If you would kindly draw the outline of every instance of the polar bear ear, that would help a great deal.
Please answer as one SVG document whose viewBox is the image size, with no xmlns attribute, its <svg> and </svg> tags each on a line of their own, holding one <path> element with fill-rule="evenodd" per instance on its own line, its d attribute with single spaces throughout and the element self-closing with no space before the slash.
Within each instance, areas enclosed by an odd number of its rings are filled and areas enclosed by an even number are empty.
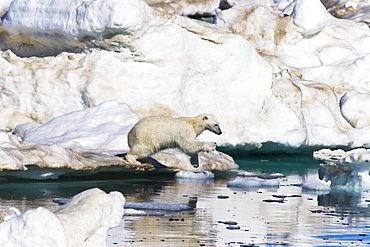
<svg viewBox="0 0 370 247">
<path fill-rule="evenodd" d="M 201 120 L 208 120 L 208 117 L 207 116 L 203 116 L 203 119 Z"/>
</svg>

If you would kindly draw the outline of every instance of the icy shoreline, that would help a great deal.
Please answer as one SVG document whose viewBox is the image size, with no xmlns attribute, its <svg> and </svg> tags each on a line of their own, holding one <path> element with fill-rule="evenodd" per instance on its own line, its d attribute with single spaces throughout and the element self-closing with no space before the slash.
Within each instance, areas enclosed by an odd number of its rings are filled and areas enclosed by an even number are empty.
<svg viewBox="0 0 370 247">
<path fill-rule="evenodd" d="M 113 99 L 120 104 L 125 104 L 136 114 L 141 117 L 152 115 L 176 116 L 193 116 L 203 113 L 211 113 L 219 119 L 225 134 L 214 140 L 220 145 L 253 145 L 257 147 L 269 142 L 295 147 L 308 146 L 369 146 L 369 114 L 358 101 L 367 106 L 370 91 L 367 85 L 370 31 L 366 25 L 332 17 L 318 1 L 302 1 L 284 15 L 270 0 L 259 4 L 252 1 L 231 8 L 217 10 L 213 25 L 181 16 L 165 13 L 139 0 L 131 1 L 78 1 L 66 5 L 64 0 L 43 5 L 37 1 L 15 0 L 3 5 L 4 13 L 1 29 L 4 42 L 0 46 L 0 59 L 2 82 L 0 109 L 0 129 L 12 129 L 19 124 L 26 123 L 42 124 L 56 117 L 78 110 L 95 106 Z M 33 15 L 41 16 L 30 22 L 28 17 Z M 202 138 L 214 138 L 206 133 Z M 282 8 L 284 1 L 275 4 Z M 95 16 L 107 16 L 100 19 Z"/>
</svg>

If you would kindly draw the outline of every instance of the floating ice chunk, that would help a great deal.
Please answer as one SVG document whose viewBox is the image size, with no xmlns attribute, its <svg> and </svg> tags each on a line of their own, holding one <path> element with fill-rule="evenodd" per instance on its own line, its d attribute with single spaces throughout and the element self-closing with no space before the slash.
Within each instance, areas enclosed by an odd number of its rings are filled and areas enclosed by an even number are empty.
<svg viewBox="0 0 370 247">
<path fill-rule="evenodd" d="M 126 208 L 124 211 L 124 215 L 127 216 L 146 216 L 147 214 L 146 212 L 142 210 L 138 210 L 130 208 Z"/>
<path fill-rule="evenodd" d="M 169 204 L 165 203 L 145 202 L 126 202 L 125 207 L 125 209 L 147 210 L 157 210 L 176 211 L 183 211 L 192 210 L 193 208 L 189 206 L 180 204 Z"/>
<path fill-rule="evenodd" d="M 69 242 L 69 246 L 90 246 L 88 247 L 97 246 L 95 247 L 106 246 L 105 242 L 107 235 L 107 231 L 111 228 L 119 226 L 121 222 L 124 211 L 125 198 L 120 192 L 114 191 L 108 194 L 98 188 L 94 188 L 82 192 L 78 194 L 57 210 L 55 214 L 60 220 L 64 227 L 68 235 Z"/>
<path fill-rule="evenodd" d="M 308 190 L 325 191 L 327 191 L 331 189 L 330 184 L 330 182 L 316 181 L 307 181 L 302 184 L 302 188 Z"/>
<path fill-rule="evenodd" d="M 344 186 L 354 188 L 370 188 L 370 178 L 369 174 L 370 168 L 370 149 L 356 149 L 346 152 L 342 150 L 334 150 L 324 149 L 318 151 L 314 153 L 314 158 L 322 159 L 330 162 L 324 164 L 320 164 L 319 169 L 319 179 L 326 181 L 331 181 L 331 186 Z"/>
<path fill-rule="evenodd" d="M 227 183 L 227 187 L 243 188 L 246 187 L 277 187 L 280 185 L 280 181 L 277 179 L 268 179 L 268 180 L 256 178 L 240 178 L 232 181 L 230 181 Z"/>
<path fill-rule="evenodd" d="M 198 180 L 205 180 L 212 179 L 214 178 L 214 174 L 212 172 L 208 171 L 198 172 L 184 171 L 180 171 L 174 175 L 176 176 L 174 177 L 182 179 L 186 179 L 193 180 L 191 179 Z"/>
<path fill-rule="evenodd" d="M 20 247 L 43 246 L 63 247 L 67 246 L 71 246 L 64 226 L 58 217 L 47 209 L 40 207 L 40 208 L 29 210 L 17 217 L 15 217 L 0 224 L 0 246 L 16 246 Z M 78 231 L 74 234 L 80 234 Z"/>
<path fill-rule="evenodd" d="M 370 175 L 369 177 L 370 163 L 368 162 L 359 162 L 353 161 L 355 162 L 333 163 L 320 164 L 319 169 L 319 178 L 325 181 L 331 181 L 331 186 L 345 186 L 349 188 L 355 188 L 370 189 Z M 370 156 L 367 157 L 370 158 Z"/>
<path fill-rule="evenodd" d="M 247 177 L 255 177 L 263 179 L 273 179 L 286 177 L 287 176 L 281 173 L 271 173 L 273 174 L 262 173 L 244 172 L 238 172 L 237 174 L 238 176 Z"/>
<path fill-rule="evenodd" d="M 107 194 L 99 189 L 95 188 L 80 193 L 67 202 L 66 204 L 53 213 L 46 209 L 41 207 L 36 209 L 29 210 L 22 214 L 6 221 L 0 224 L 0 246 L 20 246 L 24 247 L 39 246 L 43 246 L 66 247 L 64 246 L 97 247 L 106 246 L 105 243 L 108 229 L 119 225 L 123 217 L 125 199 L 121 193 L 117 192 L 112 192 Z"/>
</svg>

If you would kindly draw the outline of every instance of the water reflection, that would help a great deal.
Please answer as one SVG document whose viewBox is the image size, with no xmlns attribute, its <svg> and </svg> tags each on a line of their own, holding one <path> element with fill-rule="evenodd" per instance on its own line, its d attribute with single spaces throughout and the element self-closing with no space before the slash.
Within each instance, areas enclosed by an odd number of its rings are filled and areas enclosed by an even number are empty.
<svg viewBox="0 0 370 247">
<path fill-rule="evenodd" d="M 283 173 L 288 176 L 281 180 L 280 186 L 272 188 L 254 187 L 242 189 L 227 188 L 227 182 L 236 179 L 236 172 L 217 172 L 214 179 L 194 180 L 175 179 L 174 174 L 115 174 L 115 179 L 100 179 L 88 180 L 84 179 L 74 180 L 36 182 L 32 181 L 0 181 L 0 208 L 5 209 L 13 205 L 22 211 L 40 206 L 55 210 L 58 206 L 51 202 L 53 198 L 68 198 L 88 188 L 98 187 L 106 191 L 121 191 L 129 202 L 155 202 L 172 203 L 188 205 L 192 203 L 196 205 L 195 210 L 178 212 L 150 212 L 144 217 L 125 216 L 120 227 L 110 230 L 107 242 L 108 246 L 246 246 L 251 245 L 260 246 L 273 245 L 304 246 L 329 246 L 370 244 L 370 231 L 369 210 L 370 196 L 368 191 L 353 191 L 342 189 L 333 189 L 328 192 L 303 191 L 300 185 L 302 182 L 318 180 L 317 169 L 319 165 L 308 156 L 297 155 L 283 156 L 260 156 L 244 157 L 236 160 L 241 170 L 262 173 Z M 282 202 L 273 202 L 278 198 L 282 198 Z"/>
</svg>

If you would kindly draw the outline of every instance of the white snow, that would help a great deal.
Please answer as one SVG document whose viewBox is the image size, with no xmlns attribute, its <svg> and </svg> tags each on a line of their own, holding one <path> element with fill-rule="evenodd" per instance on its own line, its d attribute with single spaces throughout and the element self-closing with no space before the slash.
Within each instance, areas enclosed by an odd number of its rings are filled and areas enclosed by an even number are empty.
<svg viewBox="0 0 370 247">
<path fill-rule="evenodd" d="M 92 246 L 101 247 L 106 246 L 107 231 L 111 228 L 119 226 L 121 222 L 124 210 L 125 199 L 121 193 L 117 192 L 112 192 L 108 194 L 96 188 L 82 192 L 74 197 L 66 204 L 54 213 L 46 209 L 41 207 L 29 210 L 18 216 L 12 218 L 0 223 L 0 246 L 22 247 L 35 246 L 58 246 L 62 247 L 69 246 Z"/>
<path fill-rule="evenodd" d="M 94 149 L 109 150 L 128 150 L 127 137 L 127 133 L 141 118 L 132 112 L 127 105 L 119 104 L 115 101 L 108 101 L 96 106 L 57 117 L 29 132 L 24 136 L 23 141 L 47 145 L 48 144 L 58 144 L 66 148 L 83 147 L 84 150 Z"/>
</svg>

